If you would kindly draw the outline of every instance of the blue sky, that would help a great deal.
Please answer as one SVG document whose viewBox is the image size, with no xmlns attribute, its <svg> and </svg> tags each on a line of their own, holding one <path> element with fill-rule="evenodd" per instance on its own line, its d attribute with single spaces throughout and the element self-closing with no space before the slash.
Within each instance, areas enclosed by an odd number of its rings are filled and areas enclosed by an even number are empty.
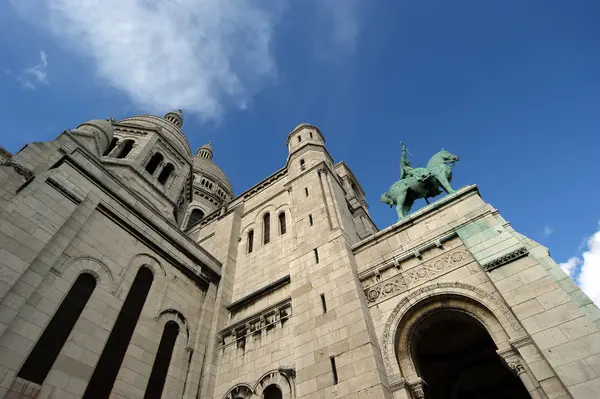
<svg viewBox="0 0 600 399">
<path fill-rule="evenodd" d="M 0 3 L 0 105 L 1 145 L 14 152 L 27 142 L 51 140 L 61 131 L 93 118 L 118 118 L 139 113 L 163 114 L 173 108 L 184 108 L 184 129 L 194 149 L 211 139 L 216 157 L 238 194 L 285 164 L 287 133 L 302 121 L 319 125 L 336 160 L 346 160 L 366 190 L 372 216 L 381 229 L 396 221 L 395 213 L 377 200 L 398 177 L 399 140 L 406 142 L 415 165 L 425 164 L 430 156 L 444 147 L 462 158 L 455 168 L 453 187 L 477 183 L 484 199 L 494 205 L 514 228 L 549 247 L 554 258 L 577 279 L 600 280 L 600 234 L 596 235 L 600 218 L 598 154 L 600 139 L 600 2 L 594 0 L 562 1 L 548 0 L 511 1 L 265 0 L 12 0 Z"/>
</svg>

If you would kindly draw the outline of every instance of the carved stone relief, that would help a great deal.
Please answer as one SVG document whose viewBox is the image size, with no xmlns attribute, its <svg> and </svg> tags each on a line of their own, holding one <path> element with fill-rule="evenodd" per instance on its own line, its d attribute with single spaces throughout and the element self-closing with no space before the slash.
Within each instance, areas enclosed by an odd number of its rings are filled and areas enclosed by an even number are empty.
<svg viewBox="0 0 600 399">
<path fill-rule="evenodd" d="M 379 282 L 369 287 L 364 290 L 367 300 L 371 303 L 376 303 L 405 292 L 409 289 L 437 277 L 442 274 L 471 262 L 473 258 L 468 250 L 464 247 L 459 247 L 407 271 L 399 271 L 395 276 Z"/>
</svg>

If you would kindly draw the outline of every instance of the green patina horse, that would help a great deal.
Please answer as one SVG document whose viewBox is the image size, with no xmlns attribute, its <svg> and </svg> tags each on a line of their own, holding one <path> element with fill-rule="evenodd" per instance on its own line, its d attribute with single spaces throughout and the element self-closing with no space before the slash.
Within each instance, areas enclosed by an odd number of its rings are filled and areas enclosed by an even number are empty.
<svg viewBox="0 0 600 399">
<path fill-rule="evenodd" d="M 425 168 L 412 168 L 406 157 L 406 148 L 403 143 L 402 157 L 400 165 L 401 169 L 401 179 L 392 185 L 389 190 L 382 195 L 380 200 L 391 207 L 396 205 L 396 211 L 400 220 L 408 214 L 415 200 L 423 197 L 429 204 L 428 198 L 434 197 L 441 194 L 440 187 L 447 193 L 455 192 L 450 185 L 452 178 L 452 169 L 455 163 L 459 161 L 459 157 L 443 149 L 431 157 Z"/>
</svg>

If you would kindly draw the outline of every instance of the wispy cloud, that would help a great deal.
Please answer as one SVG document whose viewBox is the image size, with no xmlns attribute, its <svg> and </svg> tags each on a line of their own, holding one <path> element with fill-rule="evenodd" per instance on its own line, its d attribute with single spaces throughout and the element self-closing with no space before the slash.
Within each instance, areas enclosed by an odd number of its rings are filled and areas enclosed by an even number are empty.
<svg viewBox="0 0 600 399">
<path fill-rule="evenodd" d="M 354 51 L 356 47 L 356 43 L 359 35 L 361 24 L 361 20 L 360 16 L 363 6 L 363 0 L 346 0 L 342 1 L 336 0 L 317 0 L 320 7 L 322 7 L 326 17 L 330 20 L 334 43 L 342 49 L 349 51 Z"/>
<path fill-rule="evenodd" d="M 244 109 L 251 104 L 253 96 L 262 88 L 276 79 L 277 69 L 272 47 L 276 27 L 284 10 L 292 13 L 295 6 L 306 7 L 308 3 L 288 0 L 15 0 L 10 0 L 14 8 L 30 21 L 47 27 L 58 40 L 70 50 L 89 60 L 97 73 L 105 82 L 123 92 L 139 107 L 151 112 L 164 113 L 166 109 L 181 108 L 194 112 L 204 119 L 219 119 L 225 107 L 234 106 Z M 331 35 L 339 46 L 354 48 L 358 31 L 358 12 L 360 0 L 319 0 L 308 6 L 315 10 L 322 11 L 329 21 L 327 35 Z M 43 70 L 32 70 L 30 76 L 44 77 Z"/>
<path fill-rule="evenodd" d="M 48 83 L 47 73 L 48 65 L 48 61 L 46 53 L 42 50 L 40 53 L 40 59 L 39 63 L 22 71 L 18 79 L 22 84 L 25 88 L 29 89 L 34 90 L 41 85 L 47 85 Z"/>
<path fill-rule="evenodd" d="M 553 233 L 553 229 L 548 225 L 546 225 L 543 230 L 543 233 L 544 237 L 548 237 Z"/>
<path fill-rule="evenodd" d="M 573 257 L 569 259 L 564 263 L 559 265 L 581 288 L 596 304 L 600 305 L 600 222 L 596 233 L 587 239 L 586 245 L 581 256 Z"/>
</svg>

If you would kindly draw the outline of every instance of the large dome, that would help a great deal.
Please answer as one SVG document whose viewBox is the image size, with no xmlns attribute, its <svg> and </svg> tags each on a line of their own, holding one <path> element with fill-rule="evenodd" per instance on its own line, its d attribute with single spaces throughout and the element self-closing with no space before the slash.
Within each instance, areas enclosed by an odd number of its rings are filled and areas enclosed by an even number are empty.
<svg viewBox="0 0 600 399">
<path fill-rule="evenodd" d="M 229 194 L 233 196 L 233 190 L 232 186 L 224 172 L 211 160 L 201 158 L 197 156 L 193 158 L 194 167 L 194 171 L 211 178 L 215 180 L 215 182 L 221 185 L 229 191 L 228 195 Z"/>
<path fill-rule="evenodd" d="M 159 127 L 167 140 L 178 149 L 180 150 L 181 154 L 187 157 L 192 156 L 190 145 L 186 137 L 175 124 L 163 118 L 151 115 L 142 115 L 138 116 L 134 116 L 126 118 L 119 122 L 136 125 L 148 128 L 154 128 Z"/>
<path fill-rule="evenodd" d="M 224 172 L 211 160 L 213 155 L 211 143 L 209 142 L 201 147 L 198 151 L 196 156 L 193 157 L 193 164 L 194 172 L 196 172 L 211 178 L 218 184 L 227 190 L 229 195 L 233 196 L 233 190 L 232 186 Z"/>
</svg>

